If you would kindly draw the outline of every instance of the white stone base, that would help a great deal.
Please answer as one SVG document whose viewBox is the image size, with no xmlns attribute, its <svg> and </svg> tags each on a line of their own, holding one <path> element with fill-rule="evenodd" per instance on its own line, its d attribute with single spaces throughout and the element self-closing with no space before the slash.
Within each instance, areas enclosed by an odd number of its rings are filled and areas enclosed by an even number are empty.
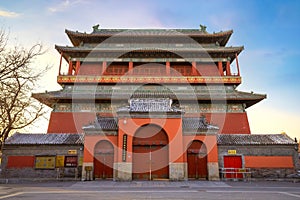
<svg viewBox="0 0 300 200">
<path fill-rule="evenodd" d="M 219 167 L 218 162 L 209 162 L 207 163 L 208 171 L 208 180 L 212 181 L 216 181 L 220 180 L 219 173 Z"/>
<path fill-rule="evenodd" d="M 131 181 L 132 179 L 132 163 L 122 162 L 118 163 L 114 163 L 114 180 L 117 181 Z"/>
<path fill-rule="evenodd" d="M 183 163 L 184 165 L 184 179 L 187 180 L 188 180 L 188 163 Z"/>
<path fill-rule="evenodd" d="M 173 181 L 184 180 L 186 180 L 187 174 L 187 164 L 185 163 L 169 163 L 169 179 Z"/>
</svg>

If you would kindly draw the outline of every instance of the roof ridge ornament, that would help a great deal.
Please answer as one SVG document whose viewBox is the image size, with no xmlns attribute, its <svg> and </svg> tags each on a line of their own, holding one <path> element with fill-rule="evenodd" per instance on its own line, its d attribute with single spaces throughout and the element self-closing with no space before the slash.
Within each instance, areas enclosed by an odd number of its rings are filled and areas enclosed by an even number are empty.
<svg viewBox="0 0 300 200">
<path fill-rule="evenodd" d="M 93 33 L 98 32 L 100 30 L 99 27 L 101 25 L 97 24 L 92 27 L 93 29 Z"/>
<path fill-rule="evenodd" d="M 207 27 L 207 26 L 200 24 L 200 32 L 204 33 L 208 33 L 206 29 Z"/>
</svg>

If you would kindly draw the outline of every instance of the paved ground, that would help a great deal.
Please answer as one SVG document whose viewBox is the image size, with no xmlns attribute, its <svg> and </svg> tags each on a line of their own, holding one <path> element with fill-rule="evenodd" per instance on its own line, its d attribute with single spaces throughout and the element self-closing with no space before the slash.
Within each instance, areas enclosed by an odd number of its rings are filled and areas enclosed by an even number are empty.
<svg viewBox="0 0 300 200">
<path fill-rule="evenodd" d="M 11 184 L 0 184 L 0 199 L 15 200 L 19 199 L 26 200 L 47 200 L 51 199 L 60 200 L 77 200 L 108 199 L 120 199 L 124 200 L 129 199 L 170 199 L 174 200 L 181 199 L 207 199 L 220 200 L 222 199 L 239 200 L 243 199 L 248 200 L 252 199 L 259 200 L 285 200 L 300 199 L 300 183 L 284 182 L 268 182 L 264 181 L 252 182 L 216 182 L 200 181 L 178 182 L 159 181 L 145 182 L 141 181 L 125 182 L 101 181 L 79 182 L 57 182 L 38 182 Z"/>
</svg>

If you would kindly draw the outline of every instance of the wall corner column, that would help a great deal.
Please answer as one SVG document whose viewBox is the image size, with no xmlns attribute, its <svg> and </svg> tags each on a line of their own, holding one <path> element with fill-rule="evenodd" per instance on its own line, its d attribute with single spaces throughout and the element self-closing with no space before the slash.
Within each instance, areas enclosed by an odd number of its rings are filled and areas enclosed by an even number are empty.
<svg viewBox="0 0 300 200">
<path fill-rule="evenodd" d="M 132 163 L 132 142 L 133 136 L 129 134 L 127 134 L 128 132 L 127 128 L 130 127 L 130 122 L 126 122 L 126 118 L 119 117 L 121 118 L 117 119 L 119 120 L 118 125 L 119 123 L 118 140 L 118 146 L 117 159 L 115 163 L 114 161 L 114 172 L 113 176 L 115 181 L 131 181 L 132 179 L 133 164 Z M 127 135 L 126 140 L 126 142 L 124 139 L 124 135 Z M 123 153 L 127 153 L 124 156 Z M 126 144 L 126 148 L 124 148 L 125 146 Z M 125 152 L 122 151 L 127 151 Z"/>
<path fill-rule="evenodd" d="M 206 141 L 207 148 L 210 149 L 207 156 L 207 164 L 208 176 L 208 180 L 215 181 L 220 180 L 219 171 L 218 151 L 217 142 L 217 136 L 215 135 L 211 135 L 213 136 L 207 136 Z"/>
</svg>

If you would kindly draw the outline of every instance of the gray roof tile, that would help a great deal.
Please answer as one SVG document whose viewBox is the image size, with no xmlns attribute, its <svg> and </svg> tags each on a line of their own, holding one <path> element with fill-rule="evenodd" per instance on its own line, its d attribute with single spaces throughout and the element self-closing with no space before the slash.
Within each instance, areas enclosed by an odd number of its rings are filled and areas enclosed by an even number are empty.
<svg viewBox="0 0 300 200">
<path fill-rule="evenodd" d="M 183 118 L 183 122 L 182 127 L 184 131 L 193 131 L 210 130 L 218 130 L 220 129 L 216 126 L 210 124 L 206 122 L 206 118 L 201 117 L 199 118 Z"/>
<path fill-rule="evenodd" d="M 44 145 L 42 144 L 49 145 L 79 145 L 84 143 L 84 135 L 82 134 L 59 133 L 53 133 L 43 134 L 37 133 L 39 134 L 33 134 L 15 133 L 15 134 L 8 138 L 5 142 L 6 145 Z"/>
<path fill-rule="evenodd" d="M 68 145 L 83 145 L 84 141 L 84 134 L 57 133 L 45 134 L 30 134 L 16 133 L 8 138 L 5 143 L 7 145 Z M 218 145 L 295 145 L 295 141 L 285 134 L 225 134 L 217 134 L 217 141 Z M 185 119 L 183 123 L 184 128 L 204 128 L 200 124 L 193 119 Z M 112 119 L 107 121 L 111 126 Z M 113 123 L 113 126 L 117 125 Z"/>
<path fill-rule="evenodd" d="M 219 134 L 217 137 L 217 143 L 220 145 L 289 145 L 296 144 L 293 139 L 292 139 L 288 136 L 285 134 Z"/>
</svg>

